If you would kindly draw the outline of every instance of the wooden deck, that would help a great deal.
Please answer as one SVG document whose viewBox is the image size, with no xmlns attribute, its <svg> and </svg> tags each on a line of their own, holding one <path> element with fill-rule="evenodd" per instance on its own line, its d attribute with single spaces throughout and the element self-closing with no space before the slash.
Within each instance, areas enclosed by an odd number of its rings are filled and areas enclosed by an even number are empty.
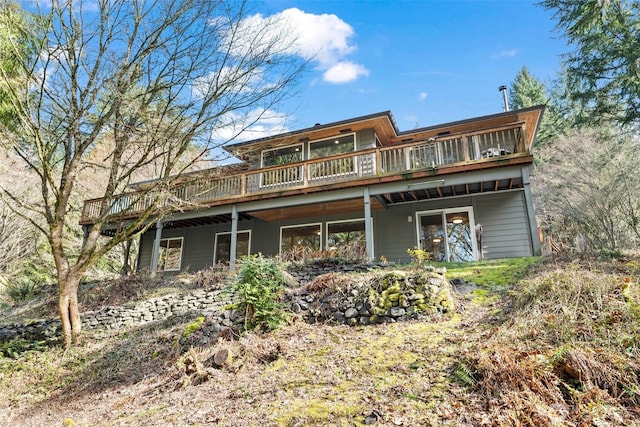
<svg viewBox="0 0 640 427">
<path fill-rule="evenodd" d="M 135 217 L 160 199 L 159 206 L 185 210 L 197 209 L 208 206 L 232 203 L 284 193 L 303 193 L 310 190 L 319 191 L 325 188 L 351 187 L 370 183 L 371 179 L 398 176 L 416 172 L 437 172 L 444 169 L 458 172 L 466 168 L 475 169 L 485 162 L 490 168 L 496 159 L 506 160 L 530 155 L 526 140 L 524 122 L 484 131 L 443 136 L 415 142 L 327 157 L 254 170 L 227 176 L 218 176 L 210 173 L 178 184 L 163 193 L 145 191 L 124 193 L 115 197 L 111 201 L 100 198 L 85 201 L 80 224 L 90 224 L 105 216 L 113 220 Z"/>
</svg>

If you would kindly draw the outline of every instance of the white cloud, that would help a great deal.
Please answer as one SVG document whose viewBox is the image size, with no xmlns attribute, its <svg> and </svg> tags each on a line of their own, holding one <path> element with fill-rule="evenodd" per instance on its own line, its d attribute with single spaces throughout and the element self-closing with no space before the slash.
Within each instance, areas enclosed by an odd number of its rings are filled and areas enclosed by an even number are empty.
<svg viewBox="0 0 640 427">
<path fill-rule="evenodd" d="M 361 65 L 350 62 L 339 62 L 328 69 L 323 76 L 324 81 L 331 83 L 338 84 L 350 82 L 355 80 L 361 75 L 367 76 L 369 75 L 369 71 Z"/>
<path fill-rule="evenodd" d="M 269 110 L 252 110 L 247 115 L 243 115 L 235 113 L 229 113 L 223 119 L 223 125 L 214 132 L 213 139 L 221 141 L 231 141 L 238 142 L 262 138 L 288 132 L 289 130 L 286 124 L 287 119 L 286 115 Z"/>
<path fill-rule="evenodd" d="M 420 93 L 419 94 L 419 101 L 423 101 L 427 99 L 428 93 L 426 92 L 422 92 Z"/>
<path fill-rule="evenodd" d="M 276 22 L 280 25 L 274 26 L 273 35 L 266 35 L 266 37 L 276 39 L 276 34 L 280 35 L 282 31 L 294 38 L 287 52 L 298 55 L 316 64 L 318 70 L 323 71 L 323 80 L 329 83 L 343 83 L 354 80 L 361 76 L 366 76 L 369 72 L 363 65 L 354 63 L 345 59 L 356 50 L 356 46 L 348 41 L 355 33 L 351 26 L 334 14 L 323 14 L 319 15 L 307 13 L 297 8 L 291 8 L 269 17 L 264 17 L 260 14 L 254 15 L 245 20 L 246 27 L 262 28 L 265 22 Z"/>
<path fill-rule="evenodd" d="M 503 50 L 492 54 L 492 58 L 497 58 L 512 57 L 516 56 L 518 52 L 517 51 L 516 49 L 510 49 L 506 50 Z"/>
</svg>

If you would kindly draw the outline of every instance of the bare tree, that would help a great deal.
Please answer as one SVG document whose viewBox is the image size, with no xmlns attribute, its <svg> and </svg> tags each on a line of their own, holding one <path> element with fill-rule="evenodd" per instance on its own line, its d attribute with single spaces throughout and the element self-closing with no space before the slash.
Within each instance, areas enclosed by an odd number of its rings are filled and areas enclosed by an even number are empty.
<svg viewBox="0 0 640 427">
<path fill-rule="evenodd" d="M 566 246 L 574 246 L 577 240 L 593 249 L 615 251 L 637 248 L 640 238 L 640 194 L 637 190 L 640 186 L 640 177 L 637 173 L 637 166 L 640 162 L 640 142 L 633 134 L 615 133 L 608 129 L 576 131 L 539 150 L 537 155 L 545 161 L 536 168 L 532 181 L 538 216 L 542 225 Z"/>
<path fill-rule="evenodd" d="M 239 132 L 251 124 L 247 117 L 259 118 L 270 111 L 284 98 L 292 94 L 292 87 L 306 64 L 290 54 L 294 41 L 278 22 L 249 19 L 245 2 L 194 0 L 98 0 L 85 9 L 82 2 L 53 0 L 51 8 L 37 13 L 44 29 L 34 37 L 40 42 L 37 56 L 23 57 L 20 66 L 27 77 L 24 84 L 11 86 L 10 99 L 19 119 L 19 129 L 11 134 L 11 147 L 29 169 L 37 174 L 39 185 L 38 203 L 29 203 L 6 187 L 1 190 L 19 212 L 37 212 L 45 221 L 33 223 L 46 235 L 55 261 L 59 287 L 59 309 L 65 346 L 78 342 L 81 330 L 77 293 L 81 277 L 98 259 L 118 244 L 144 231 L 168 210 L 163 196 L 195 160 L 205 157 L 219 144 L 212 136 L 215 129 L 235 123 Z M 72 198 L 82 173 L 92 166 L 106 170 L 106 179 L 100 184 L 101 210 L 87 231 L 80 250 L 66 246 L 70 215 L 76 208 Z M 117 197 L 148 165 L 155 165 L 158 179 L 136 194 L 147 201 L 144 212 L 115 231 L 115 235 L 104 242 L 100 237 Z M 106 157 L 98 159 L 90 154 L 106 139 L 113 147 Z"/>
</svg>

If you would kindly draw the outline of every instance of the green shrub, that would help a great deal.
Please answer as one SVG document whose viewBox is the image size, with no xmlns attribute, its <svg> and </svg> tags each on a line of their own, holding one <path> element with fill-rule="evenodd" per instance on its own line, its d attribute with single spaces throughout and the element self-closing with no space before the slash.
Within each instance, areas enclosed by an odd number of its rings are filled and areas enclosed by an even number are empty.
<svg viewBox="0 0 640 427">
<path fill-rule="evenodd" d="M 27 301 L 34 298 L 39 295 L 43 287 L 43 284 L 31 280 L 27 278 L 24 278 L 16 282 L 8 283 L 5 287 L 5 291 L 6 295 L 10 297 L 14 302 L 18 302 Z"/>
<path fill-rule="evenodd" d="M 0 358 L 5 357 L 15 359 L 19 358 L 22 355 L 30 351 L 41 351 L 47 347 L 47 346 L 45 341 L 31 341 L 20 338 L 18 338 L 0 343 Z"/>
<path fill-rule="evenodd" d="M 416 247 L 407 249 L 407 253 L 411 258 L 414 265 L 418 266 L 422 266 L 431 259 L 431 253 L 425 250 Z"/>
<path fill-rule="evenodd" d="M 282 270 L 276 261 L 258 254 L 240 259 L 240 269 L 237 281 L 232 288 L 239 299 L 238 308 L 244 312 L 245 319 L 244 330 L 261 329 L 265 331 L 276 330 L 288 317 L 281 302 L 285 289 L 285 280 Z"/>
</svg>

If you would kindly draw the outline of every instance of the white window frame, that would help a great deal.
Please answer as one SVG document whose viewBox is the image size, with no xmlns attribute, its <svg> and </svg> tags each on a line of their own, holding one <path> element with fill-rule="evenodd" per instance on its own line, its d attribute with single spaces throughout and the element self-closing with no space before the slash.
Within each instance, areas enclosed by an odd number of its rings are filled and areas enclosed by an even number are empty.
<svg viewBox="0 0 640 427">
<path fill-rule="evenodd" d="M 425 211 L 417 211 L 415 214 L 415 218 L 417 247 L 422 250 L 422 242 L 420 236 L 420 217 L 424 215 L 432 215 L 441 214 L 443 224 L 446 224 L 446 216 L 447 214 L 463 212 L 467 213 L 469 220 L 469 225 L 471 229 L 471 238 L 473 254 L 473 259 L 478 261 L 478 251 L 477 242 L 475 236 L 475 222 L 473 208 L 472 206 L 461 206 L 461 207 L 431 210 Z M 447 258 L 449 257 L 448 238 L 446 227 L 444 227 L 445 240 L 446 244 Z"/>
<path fill-rule="evenodd" d="M 164 237 L 160 239 L 160 243 L 158 247 L 161 252 L 162 248 L 162 242 L 166 240 L 168 244 L 168 242 L 174 240 L 180 240 L 180 253 L 179 264 L 177 269 L 166 269 L 166 258 L 161 270 L 160 269 L 160 265 L 156 266 L 157 269 L 161 271 L 180 271 L 182 267 L 182 262 L 184 247 L 184 237 Z M 158 257 L 158 262 L 160 262 L 162 258 Z M 155 238 L 154 240 L 154 246 L 155 244 Z M 169 248 L 164 248 L 167 249 Z"/>
<path fill-rule="evenodd" d="M 322 250 L 323 246 L 323 231 L 322 222 L 318 222 L 316 223 L 305 223 L 292 225 L 282 226 L 280 227 L 279 240 L 279 255 L 282 256 L 282 248 L 283 230 L 290 228 L 297 228 L 314 226 L 318 226 L 320 233 L 320 246 L 317 250 Z"/>
<path fill-rule="evenodd" d="M 218 236 L 221 235 L 231 235 L 232 231 L 227 231 L 229 232 L 216 232 L 215 235 L 214 242 L 214 246 L 213 265 L 216 265 L 217 252 L 218 244 Z M 249 237 L 248 246 L 247 251 L 248 249 L 248 255 L 252 254 L 251 253 L 251 245 L 252 241 L 251 236 L 251 229 L 247 229 L 245 230 L 239 230 L 238 229 L 237 234 L 246 233 L 248 233 Z"/>
</svg>

